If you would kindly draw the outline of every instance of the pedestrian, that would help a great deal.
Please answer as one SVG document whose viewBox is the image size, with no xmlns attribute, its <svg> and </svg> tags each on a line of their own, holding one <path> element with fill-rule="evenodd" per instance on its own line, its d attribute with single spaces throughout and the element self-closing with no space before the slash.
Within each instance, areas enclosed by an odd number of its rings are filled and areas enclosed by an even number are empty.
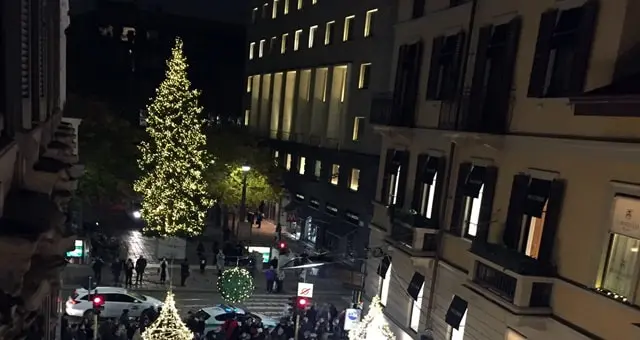
<svg viewBox="0 0 640 340">
<path fill-rule="evenodd" d="M 263 215 L 262 213 L 258 213 L 256 217 L 257 230 L 261 228 L 261 224 L 263 219 Z"/>
<path fill-rule="evenodd" d="M 276 273 L 274 269 L 274 267 L 270 266 L 265 272 L 265 276 L 268 294 L 273 292 L 274 285 L 276 278 Z"/>
<path fill-rule="evenodd" d="M 160 282 L 161 284 L 165 284 L 167 275 L 167 262 L 165 258 L 162 258 L 162 259 L 159 270 L 160 276 Z"/>
<path fill-rule="evenodd" d="M 143 280 L 143 275 L 147 265 L 147 260 L 141 255 L 140 255 L 135 264 L 136 278 L 136 285 L 138 285 L 142 284 Z"/>
<path fill-rule="evenodd" d="M 205 256 L 201 256 L 200 259 L 200 270 L 201 274 L 205 274 L 206 264 L 207 264 L 207 260 Z"/>
<path fill-rule="evenodd" d="M 282 236 L 282 227 L 281 223 L 277 223 L 275 231 L 276 231 L 277 239 L 278 241 L 281 240 Z"/>
<path fill-rule="evenodd" d="M 225 261 L 225 256 L 221 249 L 220 251 L 219 249 L 216 259 L 216 264 L 218 272 L 218 275 L 222 275 L 223 269 L 224 271 Z"/>
<path fill-rule="evenodd" d="M 285 277 L 285 273 L 283 270 L 279 270 L 275 273 L 277 273 L 276 283 L 277 285 L 276 289 L 276 293 L 281 293 L 283 289 L 283 284 Z"/>
<path fill-rule="evenodd" d="M 134 264 L 132 260 L 133 259 L 127 259 L 125 266 L 125 286 L 130 288 L 133 284 L 133 280 Z"/>
<path fill-rule="evenodd" d="M 102 271 L 104 263 L 100 257 L 95 257 L 92 265 L 92 269 L 94 274 L 95 281 L 97 285 L 100 284 L 102 275 Z"/>
<path fill-rule="evenodd" d="M 181 275 L 181 286 L 185 287 L 186 280 L 189 276 L 190 275 L 189 270 L 189 264 L 187 259 L 183 259 L 185 260 L 181 263 L 180 269 Z"/>
</svg>

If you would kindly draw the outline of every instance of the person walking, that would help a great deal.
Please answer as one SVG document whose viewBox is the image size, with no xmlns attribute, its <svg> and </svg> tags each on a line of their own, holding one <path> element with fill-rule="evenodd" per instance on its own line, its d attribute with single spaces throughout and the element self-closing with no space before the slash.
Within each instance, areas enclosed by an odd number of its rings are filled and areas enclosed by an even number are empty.
<svg viewBox="0 0 640 340">
<path fill-rule="evenodd" d="M 267 293 L 273 293 L 274 283 L 276 279 L 276 272 L 272 266 L 270 266 L 265 272 L 265 276 L 267 288 Z"/>
<path fill-rule="evenodd" d="M 189 264 L 187 259 L 184 259 L 180 266 L 181 278 L 181 286 L 184 287 L 186 282 L 186 280 L 189 276 L 190 275 L 189 270 Z"/>
<path fill-rule="evenodd" d="M 218 272 L 218 275 L 222 275 L 223 270 L 224 272 L 225 260 L 225 256 L 221 249 L 220 251 L 219 249 L 217 256 L 216 257 L 216 264 Z"/>
<path fill-rule="evenodd" d="M 94 275 L 95 281 L 97 285 L 101 283 L 102 273 L 102 271 L 104 263 L 101 258 L 97 257 L 95 257 L 92 266 L 93 273 Z"/>
<path fill-rule="evenodd" d="M 134 264 L 132 260 L 133 259 L 127 259 L 126 263 L 125 264 L 125 286 L 131 288 L 133 284 L 133 280 Z"/>
<path fill-rule="evenodd" d="M 135 264 L 136 278 L 136 285 L 138 285 L 142 284 L 143 280 L 143 275 L 147 265 L 147 260 L 141 255 L 140 255 Z"/>
<path fill-rule="evenodd" d="M 165 284 L 166 283 L 167 271 L 167 262 L 165 258 L 162 258 L 162 259 L 159 270 L 160 276 L 160 282 L 161 284 Z"/>
<path fill-rule="evenodd" d="M 207 264 L 207 260 L 205 256 L 201 256 L 200 259 L 199 268 L 200 266 L 200 273 L 204 275 L 205 273 L 206 266 Z"/>
</svg>

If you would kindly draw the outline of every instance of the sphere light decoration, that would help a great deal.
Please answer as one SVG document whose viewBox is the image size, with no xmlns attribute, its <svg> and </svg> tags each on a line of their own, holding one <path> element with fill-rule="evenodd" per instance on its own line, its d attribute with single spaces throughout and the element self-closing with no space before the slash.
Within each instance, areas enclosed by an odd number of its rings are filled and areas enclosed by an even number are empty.
<svg viewBox="0 0 640 340">
<path fill-rule="evenodd" d="M 225 301 L 232 304 L 239 304 L 249 299 L 253 293 L 255 287 L 253 279 L 249 271 L 243 268 L 233 267 L 235 268 L 226 269 L 218 279 L 218 290 Z"/>
</svg>

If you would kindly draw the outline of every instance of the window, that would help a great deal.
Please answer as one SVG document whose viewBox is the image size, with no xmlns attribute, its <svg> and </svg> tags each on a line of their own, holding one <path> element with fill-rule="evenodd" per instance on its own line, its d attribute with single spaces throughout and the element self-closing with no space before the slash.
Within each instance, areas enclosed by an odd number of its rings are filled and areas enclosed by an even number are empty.
<svg viewBox="0 0 640 340">
<path fill-rule="evenodd" d="M 244 115 L 244 121 L 243 119 L 244 126 L 249 126 L 250 110 L 246 109 L 248 110 L 245 110 Z"/>
<path fill-rule="evenodd" d="M 461 33 L 444 37 L 437 37 L 433 40 L 429 74 L 427 87 L 426 100 L 449 100 L 453 99 L 456 93 L 457 85 L 457 74 L 460 67 L 460 61 L 461 47 L 464 41 L 465 33 Z"/>
<path fill-rule="evenodd" d="M 294 41 L 294 48 L 293 46 L 294 51 L 298 51 L 299 49 L 300 42 L 301 36 L 303 31 L 301 30 L 297 30 L 296 32 L 295 30 Z"/>
<path fill-rule="evenodd" d="M 352 15 L 345 18 L 344 22 L 343 37 L 343 41 L 348 41 L 353 40 L 354 36 L 354 25 L 355 17 L 356 16 Z"/>
<path fill-rule="evenodd" d="M 311 48 L 314 46 L 316 34 L 319 26 L 315 25 L 311 27 L 310 28 L 309 32 L 308 47 Z"/>
<path fill-rule="evenodd" d="M 324 43 L 325 45 L 329 45 L 333 43 L 334 37 L 335 21 L 330 21 L 332 22 L 327 22 L 325 26 L 325 32 Z"/>
<path fill-rule="evenodd" d="M 360 170 L 355 168 L 351 170 L 350 183 L 349 188 L 353 191 L 358 191 L 359 185 L 360 174 Z"/>
<path fill-rule="evenodd" d="M 465 199 L 464 205 L 463 226 L 464 236 L 468 238 L 472 238 L 476 236 L 479 222 L 480 210 L 483 195 L 484 191 L 484 183 L 480 189 L 478 197 L 465 196 L 464 201 Z"/>
<path fill-rule="evenodd" d="M 262 12 L 261 15 L 263 19 L 266 19 L 267 18 L 268 10 L 268 3 L 265 3 L 262 8 Z"/>
<path fill-rule="evenodd" d="M 509 328 L 508 328 L 505 334 L 505 340 L 525 340 L 528 339 L 519 333 Z"/>
<path fill-rule="evenodd" d="M 287 44 L 288 34 L 286 33 L 282 35 L 281 45 L 281 49 L 280 50 L 281 54 L 284 54 L 286 52 Z"/>
<path fill-rule="evenodd" d="M 305 174 L 306 162 L 306 157 L 301 156 L 299 159 L 299 168 L 298 168 L 300 176 Z"/>
<path fill-rule="evenodd" d="M 364 37 L 369 37 L 372 35 L 374 24 L 375 13 L 378 12 L 378 9 L 373 9 L 366 12 L 365 21 L 364 33 Z"/>
<path fill-rule="evenodd" d="M 526 255 L 534 258 L 538 258 L 546 216 L 548 202 L 552 181 L 532 177 L 528 184 L 526 195 L 524 214 L 520 232 L 520 238 L 518 241 L 518 249 Z"/>
<path fill-rule="evenodd" d="M 287 15 L 289 13 L 290 1 L 291 0 L 284 0 L 284 15 Z"/>
<path fill-rule="evenodd" d="M 364 131 L 364 129 L 365 117 L 355 117 L 354 120 L 352 135 L 352 141 L 359 141 L 361 138 Z"/>
<path fill-rule="evenodd" d="M 313 5 L 317 4 L 317 0 L 312 0 L 312 5 Z"/>
<path fill-rule="evenodd" d="M 297 9 L 300 10 L 303 8 L 303 0 L 297 0 Z"/>
<path fill-rule="evenodd" d="M 253 43 L 250 43 L 249 48 L 249 58 L 251 61 L 254 57 L 255 42 L 251 42 Z"/>
<path fill-rule="evenodd" d="M 389 191 L 387 194 L 388 200 L 387 205 L 396 205 L 398 196 L 400 182 L 400 178 L 402 167 L 402 165 L 397 165 L 396 171 L 390 174 L 390 180 L 388 189 Z"/>
<path fill-rule="evenodd" d="M 338 185 L 339 181 L 339 172 L 340 166 L 337 164 L 333 164 L 332 166 L 332 170 L 331 174 L 330 183 L 334 185 Z"/>
<path fill-rule="evenodd" d="M 252 89 L 252 78 L 254 77 L 250 76 L 247 78 L 246 91 L 248 93 L 250 93 Z"/>
<path fill-rule="evenodd" d="M 314 166 L 314 175 L 316 178 L 320 178 L 321 174 L 321 170 L 322 164 L 320 160 L 316 160 Z"/>
<path fill-rule="evenodd" d="M 358 88 L 361 89 L 366 89 L 369 87 L 370 77 L 371 63 L 364 63 L 360 65 Z"/>
<path fill-rule="evenodd" d="M 251 16 L 252 20 L 251 18 L 252 23 L 256 23 L 257 22 L 258 12 L 258 8 L 256 7 L 257 8 L 253 8 L 252 13 L 252 18 Z"/>
<path fill-rule="evenodd" d="M 389 292 L 389 286 L 391 279 L 392 264 L 390 264 L 385 275 L 384 279 L 380 278 L 380 284 L 381 288 L 380 293 L 381 304 L 384 306 L 388 305 L 387 304 Z"/>
<path fill-rule="evenodd" d="M 412 19 L 420 18 L 424 15 L 425 5 L 425 0 L 413 0 L 412 15 Z"/>
<path fill-rule="evenodd" d="M 261 58 L 263 57 L 264 53 L 264 49 L 266 41 L 263 38 L 260 42 L 259 47 L 258 57 Z"/>
<path fill-rule="evenodd" d="M 286 154 L 286 170 L 291 170 L 292 162 L 292 155 L 290 154 Z"/>
<path fill-rule="evenodd" d="M 423 299 L 424 289 L 424 283 L 423 283 L 419 292 L 417 300 L 412 300 L 412 307 L 410 321 L 410 327 L 413 331 L 418 332 L 419 328 Z"/>
<path fill-rule="evenodd" d="M 269 45 L 269 54 L 272 54 L 275 50 L 277 42 L 277 37 L 273 36 L 275 37 L 271 37 Z"/>
<path fill-rule="evenodd" d="M 466 320 L 468 313 L 466 310 L 462 318 L 459 326 L 458 329 L 454 329 L 453 327 L 449 326 L 449 335 L 450 333 L 449 339 L 452 340 L 464 340 L 464 333 L 466 324 Z"/>
<path fill-rule="evenodd" d="M 437 179 L 437 172 L 433 178 L 432 183 L 422 183 L 421 188 L 420 203 L 419 209 L 419 214 L 429 219 L 433 218 L 434 207 L 435 199 L 435 195 Z"/>
<path fill-rule="evenodd" d="M 277 0 L 273 0 L 272 13 L 272 19 L 275 19 L 277 17 L 278 9 L 278 5 L 279 1 Z"/>
</svg>

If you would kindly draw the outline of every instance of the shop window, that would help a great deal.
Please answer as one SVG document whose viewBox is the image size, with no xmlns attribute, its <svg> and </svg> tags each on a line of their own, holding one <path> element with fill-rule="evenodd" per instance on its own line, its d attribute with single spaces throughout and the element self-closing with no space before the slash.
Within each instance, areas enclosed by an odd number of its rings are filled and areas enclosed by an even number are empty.
<svg viewBox="0 0 640 340">
<path fill-rule="evenodd" d="M 340 166 L 337 164 L 333 164 L 332 166 L 332 170 L 331 174 L 330 183 L 334 185 L 338 185 L 339 181 Z"/>
<path fill-rule="evenodd" d="M 468 311 L 469 310 L 465 311 L 465 312 L 457 329 L 453 328 L 454 327 L 449 326 L 449 337 L 447 337 L 451 340 L 464 340 L 464 337 L 466 322 Z"/>
<path fill-rule="evenodd" d="M 353 191 L 358 191 L 359 185 L 360 174 L 360 170 L 355 168 L 351 170 L 350 183 L 349 188 Z"/>
<path fill-rule="evenodd" d="M 424 290 L 424 283 L 423 283 L 416 300 L 412 300 L 412 305 L 410 321 L 410 327 L 413 331 L 417 332 L 419 331 L 419 327 L 422 307 Z"/>
</svg>

